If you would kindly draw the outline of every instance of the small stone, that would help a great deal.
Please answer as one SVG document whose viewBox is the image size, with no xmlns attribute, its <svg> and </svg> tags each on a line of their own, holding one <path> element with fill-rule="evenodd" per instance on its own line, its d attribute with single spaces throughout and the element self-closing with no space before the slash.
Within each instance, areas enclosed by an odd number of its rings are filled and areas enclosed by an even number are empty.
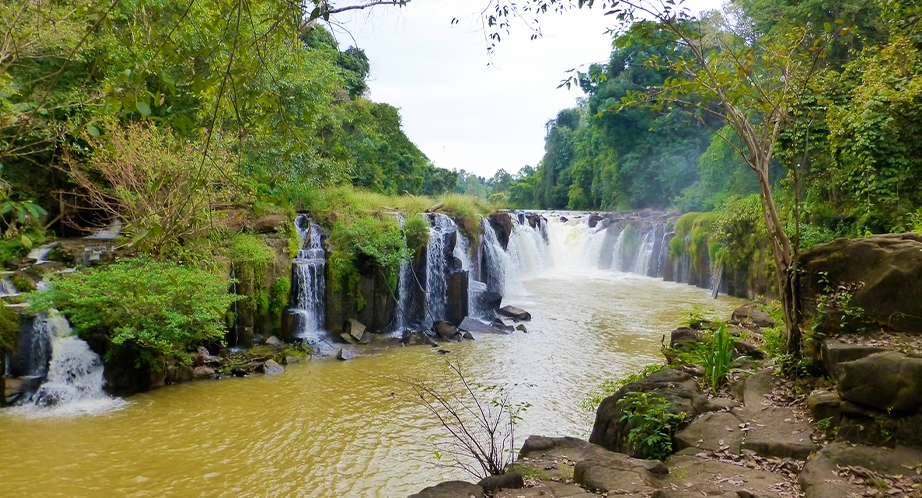
<svg viewBox="0 0 922 498">
<path fill-rule="evenodd" d="M 269 359 L 261 367 L 262 372 L 269 375 L 276 375 L 284 372 L 284 367 L 273 360 Z"/>
<path fill-rule="evenodd" d="M 342 348 L 337 351 L 336 356 L 337 360 L 345 361 L 350 360 L 356 357 L 356 355 L 350 351 Z"/>
<path fill-rule="evenodd" d="M 283 342 L 277 337 L 273 335 L 268 338 L 265 342 L 266 345 L 273 346 L 279 346 L 283 344 Z"/>
</svg>

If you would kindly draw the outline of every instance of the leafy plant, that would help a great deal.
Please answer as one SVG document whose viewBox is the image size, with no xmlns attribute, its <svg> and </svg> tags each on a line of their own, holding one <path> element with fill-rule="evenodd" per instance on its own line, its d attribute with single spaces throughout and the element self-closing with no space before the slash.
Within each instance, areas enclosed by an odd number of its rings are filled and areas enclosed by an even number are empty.
<svg viewBox="0 0 922 498">
<path fill-rule="evenodd" d="M 669 365 L 663 364 L 653 364 L 643 367 L 640 371 L 631 373 L 617 380 L 604 380 L 596 390 L 586 395 L 580 404 L 581 409 L 592 412 L 596 410 L 601 402 L 604 398 L 614 394 L 622 387 L 628 384 L 639 381 L 649 375 L 663 370 L 669 368 Z"/>
<path fill-rule="evenodd" d="M 672 439 L 679 426 L 684 423 L 687 416 L 684 412 L 674 413 L 669 410 L 670 405 L 664 397 L 657 397 L 651 392 L 631 392 L 617 402 L 622 406 L 622 421 L 633 427 L 628 434 L 628 442 L 643 453 L 646 458 L 663 460 L 672 453 L 673 445 Z"/>
<path fill-rule="evenodd" d="M 688 311 L 683 319 L 679 323 L 679 327 L 686 327 L 700 329 L 703 323 L 713 321 L 715 310 L 703 310 L 697 306 L 693 306 L 692 310 Z"/>
<path fill-rule="evenodd" d="M 87 339 L 99 333 L 110 343 L 105 358 L 130 358 L 139 366 L 148 364 L 158 356 L 167 355 L 184 362 L 190 361 L 185 351 L 211 341 L 222 341 L 225 333 L 223 319 L 225 311 L 239 297 L 228 292 L 228 278 L 224 275 L 170 262 L 158 262 L 146 257 L 119 262 L 105 267 L 54 276 L 47 291 L 28 293 L 26 297 L 32 311 L 44 311 L 55 308 L 68 318 L 78 336 Z"/>
<path fill-rule="evenodd" d="M 712 390 L 716 392 L 718 388 L 725 380 L 731 369 L 732 364 L 740 358 L 735 358 L 735 341 L 731 334 L 728 333 L 722 324 L 713 335 L 709 343 L 702 348 L 698 352 L 700 363 L 704 369 L 704 379 L 710 383 Z"/>
</svg>

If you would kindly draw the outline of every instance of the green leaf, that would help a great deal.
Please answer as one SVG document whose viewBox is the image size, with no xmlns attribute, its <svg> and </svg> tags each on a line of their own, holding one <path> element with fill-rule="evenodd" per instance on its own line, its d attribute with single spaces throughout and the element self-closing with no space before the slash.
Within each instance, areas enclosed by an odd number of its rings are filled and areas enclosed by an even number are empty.
<svg viewBox="0 0 922 498">
<path fill-rule="evenodd" d="M 92 125 L 88 125 L 87 128 L 87 132 L 93 137 L 99 137 L 101 133 L 100 132 L 100 131 L 96 126 Z"/>
<path fill-rule="evenodd" d="M 148 104 L 144 103 L 145 102 L 138 101 L 137 103 L 136 101 L 136 106 L 137 110 L 141 113 L 143 117 L 147 117 L 151 115 L 151 109 Z"/>
<path fill-rule="evenodd" d="M 24 234 L 20 237 L 22 245 L 27 249 L 31 249 L 33 244 L 32 240 L 26 235 Z"/>
</svg>

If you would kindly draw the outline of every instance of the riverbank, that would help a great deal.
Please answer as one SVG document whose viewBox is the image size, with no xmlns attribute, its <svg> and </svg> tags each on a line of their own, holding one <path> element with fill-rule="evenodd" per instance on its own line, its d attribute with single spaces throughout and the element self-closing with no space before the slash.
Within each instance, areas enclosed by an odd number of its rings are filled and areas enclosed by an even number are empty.
<svg viewBox="0 0 922 498">
<path fill-rule="evenodd" d="M 910 407 L 916 389 L 899 390 L 922 380 L 913 366 L 921 352 L 918 341 L 900 334 L 874 334 L 872 340 L 856 341 L 854 335 L 822 339 L 821 361 L 812 372 L 809 365 L 793 366 L 772 346 L 777 330 L 770 316 L 749 304 L 735 311 L 725 323 L 700 322 L 672 331 L 665 363 L 647 375 L 636 376 L 600 403 L 590 439 L 529 436 L 507 474 L 476 483 L 443 483 L 414 494 L 413 498 L 468 495 L 497 497 L 578 496 L 614 496 L 680 498 L 700 496 L 806 498 L 894 496 L 922 496 L 922 479 L 917 474 L 922 455 L 919 445 L 917 407 Z M 709 387 L 707 365 L 695 364 L 725 331 L 735 337 L 736 368 L 716 390 Z"/>
</svg>

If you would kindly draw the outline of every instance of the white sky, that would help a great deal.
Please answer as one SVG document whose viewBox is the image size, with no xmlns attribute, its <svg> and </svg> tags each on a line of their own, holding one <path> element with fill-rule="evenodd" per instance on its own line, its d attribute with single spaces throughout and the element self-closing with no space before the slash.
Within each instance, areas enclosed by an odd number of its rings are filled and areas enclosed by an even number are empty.
<svg viewBox="0 0 922 498">
<path fill-rule="evenodd" d="M 504 35 L 491 57 L 486 52 L 487 43 L 479 23 L 479 14 L 487 0 L 413 0 L 404 8 L 384 6 L 366 11 L 341 14 L 337 19 L 343 26 L 333 31 L 343 49 L 353 44 L 364 49 L 371 62 L 370 99 L 399 107 L 405 133 L 438 167 L 468 171 L 490 178 L 500 167 L 513 174 L 525 165 L 536 166 L 543 154 L 545 123 L 556 116 L 559 110 L 573 106 L 583 94 L 579 89 L 557 89 L 567 70 L 592 63 L 607 61 L 611 50 L 611 38 L 603 32 L 615 22 L 599 9 L 571 11 L 563 15 L 545 14 L 539 18 L 543 37 L 530 41 L 530 32 L 524 24 L 513 26 L 511 35 Z M 696 11 L 720 6 L 720 0 L 688 0 L 685 5 Z M 451 25 L 452 18 L 459 18 L 459 24 Z"/>
</svg>

